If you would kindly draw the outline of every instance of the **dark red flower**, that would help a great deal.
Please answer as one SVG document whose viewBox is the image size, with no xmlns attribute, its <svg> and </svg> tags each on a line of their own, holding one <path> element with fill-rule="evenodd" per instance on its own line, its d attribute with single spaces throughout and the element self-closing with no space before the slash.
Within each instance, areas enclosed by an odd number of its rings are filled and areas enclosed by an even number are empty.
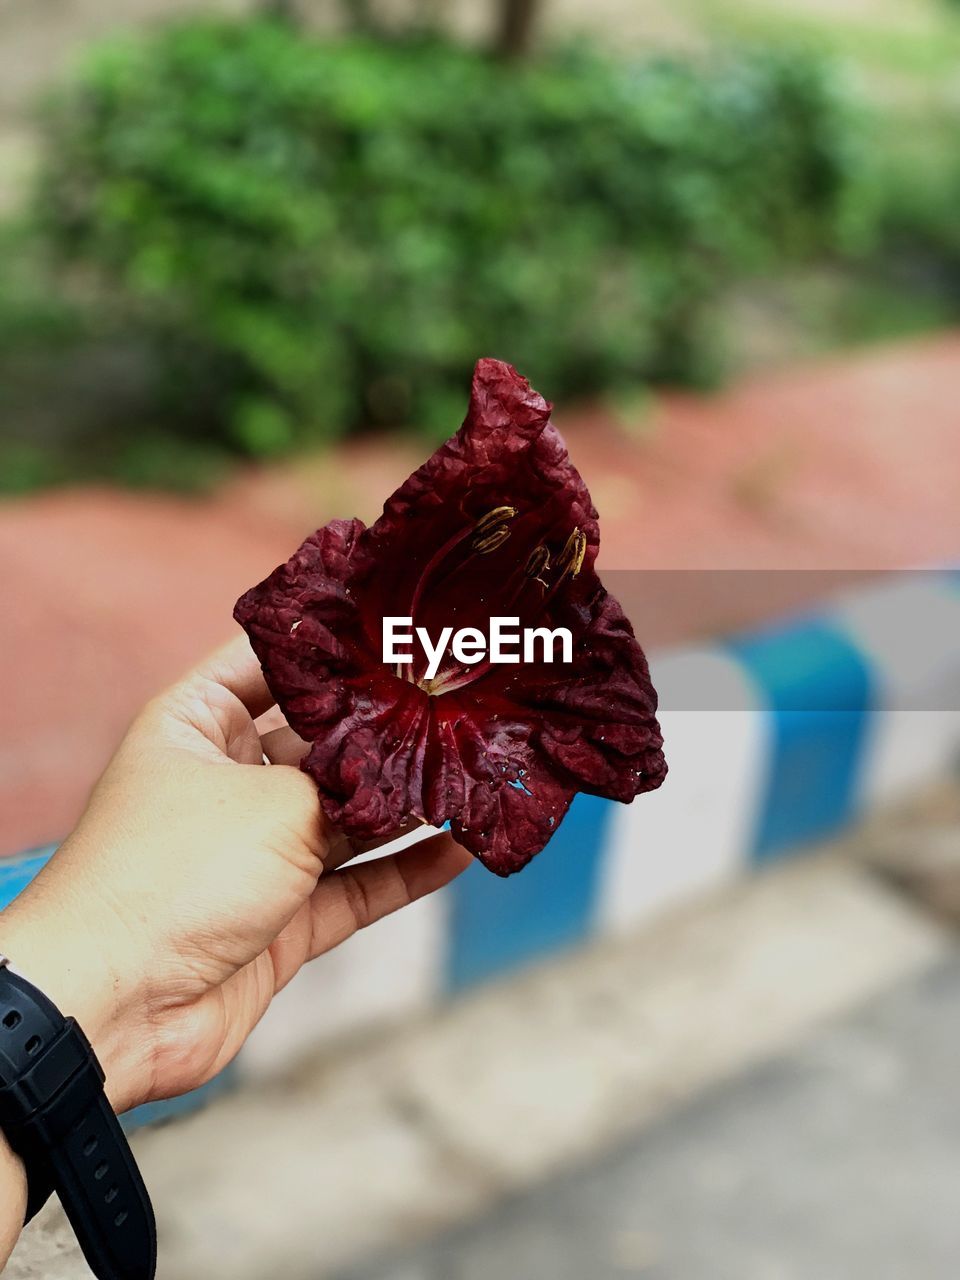
<svg viewBox="0 0 960 1280">
<path fill-rule="evenodd" d="M 550 418 L 550 405 L 508 364 L 485 358 L 476 365 L 468 414 L 462 427 L 386 502 L 382 516 L 368 529 L 359 520 L 332 522 L 309 537 L 291 559 L 238 601 L 234 616 L 247 631 L 275 698 L 294 729 L 312 745 L 301 766 L 315 779 L 327 817 L 349 835 L 363 840 L 390 834 L 410 815 L 437 826 L 449 821 L 455 838 L 500 876 L 519 870 L 551 839 L 577 790 L 623 801 L 661 785 L 666 769 L 647 662 L 618 603 L 604 589 L 593 569 L 599 542 L 597 511 Z M 521 627 L 568 627 L 573 637 L 572 663 L 459 664 L 450 650 L 432 680 L 422 651 L 410 666 L 384 665 L 382 642 L 384 616 L 410 617 L 436 640 L 444 626 L 478 628 L 487 635 L 491 616 L 518 617 Z"/>
</svg>

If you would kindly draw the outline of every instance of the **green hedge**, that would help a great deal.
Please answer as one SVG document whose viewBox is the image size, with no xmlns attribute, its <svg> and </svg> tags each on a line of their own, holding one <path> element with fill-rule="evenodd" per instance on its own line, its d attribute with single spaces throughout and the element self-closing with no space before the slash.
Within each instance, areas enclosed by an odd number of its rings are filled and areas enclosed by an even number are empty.
<svg viewBox="0 0 960 1280">
<path fill-rule="evenodd" d="M 267 19 L 240 23 L 196 21 L 162 30 L 147 41 L 104 46 L 49 111 L 47 159 L 35 206 L 48 240 L 65 259 L 108 287 L 104 296 L 126 331 L 145 336 L 164 362 L 167 420 L 246 452 L 265 454 L 373 421 L 448 430 L 462 414 L 465 380 L 476 356 L 493 353 L 514 362 L 555 399 L 650 380 L 702 380 L 715 363 L 711 307 L 724 283 L 782 257 L 834 249 L 856 220 L 857 161 L 848 109 L 829 69 L 814 59 L 756 54 L 703 63 L 662 61 L 623 66 L 585 53 L 556 54 L 523 68 L 501 66 L 479 53 L 438 43 L 326 42 Z"/>
</svg>

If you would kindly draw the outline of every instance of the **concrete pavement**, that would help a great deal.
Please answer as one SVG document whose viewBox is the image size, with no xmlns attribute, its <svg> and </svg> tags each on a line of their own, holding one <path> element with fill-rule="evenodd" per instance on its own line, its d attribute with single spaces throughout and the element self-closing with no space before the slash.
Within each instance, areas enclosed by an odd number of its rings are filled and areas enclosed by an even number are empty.
<svg viewBox="0 0 960 1280">
<path fill-rule="evenodd" d="M 955 1280 L 960 1271 L 960 954 L 819 1032 L 799 1047 L 711 1091 L 603 1160 L 514 1199 L 487 1217 L 394 1262 L 349 1272 L 349 1280 L 581 1280 L 619 1280 L 631 1274 L 654 1280 Z"/>
<path fill-rule="evenodd" d="M 897 1204 L 896 1183 L 908 1175 L 909 1115 L 892 1130 L 889 1159 L 879 1159 L 880 1132 L 860 1163 L 831 1171 L 831 1162 L 853 1158 L 841 1127 L 851 1106 L 824 1075 L 820 1094 L 788 1098 L 764 1120 L 764 1101 L 781 1086 L 768 1067 L 742 1087 L 740 1107 L 709 1114 L 710 1091 L 809 1040 L 817 1029 L 910 979 L 940 967 L 955 948 L 949 935 L 865 868 L 831 854 L 778 866 L 633 936 L 604 942 L 462 999 L 433 1017 L 309 1062 L 291 1074 L 249 1085 L 194 1116 L 137 1138 L 137 1150 L 157 1208 L 161 1237 L 160 1280 L 248 1280 L 322 1280 L 382 1257 L 410 1257 L 411 1277 L 508 1275 L 518 1280 L 613 1275 L 582 1262 L 620 1257 L 677 1239 L 695 1264 L 706 1266 L 723 1229 L 756 1245 L 756 1266 L 735 1280 L 792 1280 L 796 1272 L 759 1271 L 770 1259 L 761 1247 L 779 1238 L 776 1218 L 764 1214 L 762 1195 L 794 1187 L 795 1218 L 780 1212 L 794 1238 L 812 1230 L 823 1204 L 846 1188 L 857 1208 L 858 1178 L 870 1169 L 869 1200 L 888 1179 L 887 1200 Z M 25 1235 L 6 1280 L 77 1280 L 87 1274 L 53 1206 Z M 646 1130 L 638 1145 L 639 1171 L 628 1162 L 616 1191 L 584 1190 L 582 1222 L 562 1200 L 526 1200 L 526 1193 L 568 1168 L 587 1164 Z M 925 1079 L 930 1101 L 912 1138 L 918 1159 L 939 1178 L 949 1164 L 944 1125 L 953 1079 L 946 1065 Z M 449 1243 L 410 1255 L 420 1241 L 491 1211 L 499 1211 L 464 1254 L 466 1272 L 448 1271 Z M 864 1105 L 883 1114 L 886 1060 L 874 1067 L 868 1053 Z M 716 1198 L 713 1235 L 692 1232 L 711 1194 Z M 682 1270 L 667 1276 L 724 1280 L 727 1272 Z M 515 1258 L 488 1252 L 501 1237 L 506 1249 L 514 1223 Z M 893 1060 L 894 1083 L 909 1081 L 907 1057 Z M 699 1106 L 707 1130 L 685 1129 Z M 851 1055 L 847 1094 L 855 1094 L 856 1057 Z M 381 1280 L 408 1280 L 408 1273 L 393 1268 Z M 564 1213 L 574 1225 L 567 1238 L 558 1232 Z M 608 1198 L 620 1217 L 600 1214 Z M 529 1203 L 532 1235 L 522 1229 Z M 756 1217 L 755 1235 L 741 1226 Z M 650 1149 L 661 1163 L 646 1166 Z"/>
</svg>

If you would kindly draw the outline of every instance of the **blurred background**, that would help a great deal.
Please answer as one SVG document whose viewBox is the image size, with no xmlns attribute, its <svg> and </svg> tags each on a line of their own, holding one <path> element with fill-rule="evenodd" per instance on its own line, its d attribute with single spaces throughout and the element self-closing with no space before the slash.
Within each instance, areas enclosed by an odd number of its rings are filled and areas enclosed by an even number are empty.
<svg viewBox="0 0 960 1280">
<path fill-rule="evenodd" d="M 960 1175 L 950 1037 L 960 990 L 951 926 L 960 908 L 957 782 L 960 593 L 946 569 L 960 559 L 960 3 L 938 0 L 227 0 L 0 0 L 0 891 L 12 892 L 75 821 L 88 790 L 141 701 L 230 634 L 233 600 L 332 516 L 375 517 L 386 495 L 460 422 L 476 357 L 507 358 L 548 397 L 602 515 L 602 559 L 661 675 L 673 791 L 647 827 L 580 805 L 563 846 L 508 888 L 471 874 L 437 914 L 350 952 L 264 1027 L 248 1082 L 200 1134 L 213 1162 L 188 1194 L 170 1173 L 194 1138 L 180 1126 L 146 1135 L 176 1248 L 167 1275 L 326 1275 L 377 1252 L 384 1279 L 647 1275 L 660 1278 L 954 1277 L 960 1261 L 955 1208 L 933 1193 Z M 300 1241 L 291 1173 L 273 1188 L 274 1240 L 257 1254 L 249 1205 L 228 1177 L 237 1107 L 263 1105 L 262 1134 L 283 1114 L 307 1127 L 306 1097 L 316 1106 L 315 1160 L 359 1106 L 382 1118 L 355 1142 L 342 1135 L 341 1187 L 372 1202 L 356 1229 L 331 1210 L 330 1232 L 354 1244 Z M 568 1137 L 569 1092 L 531 1087 L 537 1071 L 568 1057 L 582 1127 Z M 473 1141 L 487 1127 L 509 1146 L 534 1098 L 543 1102 L 515 1163 Z M 353 1094 L 326 1059 L 282 1077 L 269 1068 L 306 1061 L 309 1022 L 361 1093 Z M 204 1187 L 224 1188 L 202 1240 L 185 1217 Z M 642 1060 L 629 1056 L 661 1017 L 685 1033 Z M 432 1054 L 430 1036 L 477 1037 L 488 1052 Z M 427 1088 L 382 1094 L 398 1055 Z M 694 887 L 710 917 L 702 924 L 670 922 Z M 417 1044 L 365 1040 L 397 1017 Z M 780 867 L 779 852 L 817 846 L 808 870 Z M 462 1069 L 479 1096 L 472 1113 L 446 1071 Z M 715 1059 L 682 1090 L 669 1087 L 692 1059 Z M 496 1216 L 424 1244 L 435 1231 L 485 1212 Z M 782 1004 L 783 1036 L 756 1034 Z M 775 1053 L 779 1066 L 740 1074 Z"/>
</svg>

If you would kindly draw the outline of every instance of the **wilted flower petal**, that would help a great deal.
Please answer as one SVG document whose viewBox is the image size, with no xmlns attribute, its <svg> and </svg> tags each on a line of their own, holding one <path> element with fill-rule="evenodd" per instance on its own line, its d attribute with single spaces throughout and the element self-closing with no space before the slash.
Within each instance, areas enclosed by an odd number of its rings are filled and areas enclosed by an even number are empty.
<svg viewBox="0 0 960 1280">
<path fill-rule="evenodd" d="M 247 631 L 276 699 L 292 727 L 312 745 L 301 766 L 316 780 L 326 814 L 349 835 L 364 839 L 386 836 L 411 815 L 438 827 L 449 820 L 454 835 L 492 870 L 504 876 L 523 867 L 551 838 L 577 790 L 625 801 L 660 784 L 666 772 L 648 664 L 619 605 L 604 589 L 593 569 L 599 540 L 596 510 L 549 416 L 551 407 L 507 363 L 481 359 L 475 370 L 470 406 L 464 425 L 386 502 L 382 516 L 368 529 L 358 521 L 334 521 L 310 537 L 288 562 L 240 599 L 234 614 Z M 448 651 L 437 673 L 428 679 L 425 656 L 393 669 L 382 662 L 382 621 L 385 616 L 409 617 L 435 637 L 447 626 L 488 631 L 491 617 L 518 617 L 521 627 L 568 628 L 573 638 L 572 662 L 463 665 Z"/>
</svg>

